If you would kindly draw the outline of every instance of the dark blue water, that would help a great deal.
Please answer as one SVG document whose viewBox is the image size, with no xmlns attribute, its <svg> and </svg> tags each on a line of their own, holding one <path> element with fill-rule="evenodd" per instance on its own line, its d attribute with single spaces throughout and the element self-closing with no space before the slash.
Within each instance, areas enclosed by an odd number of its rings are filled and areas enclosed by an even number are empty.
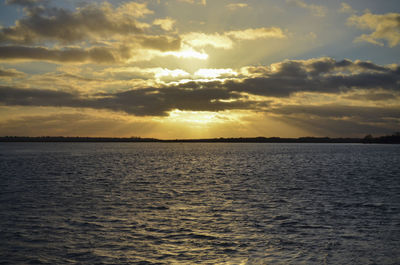
<svg viewBox="0 0 400 265">
<path fill-rule="evenodd" d="M 0 264 L 271 264 L 400 264 L 400 146 L 390 145 L 323 144 L 230 144 L 94 143 L 0 143 Z"/>
</svg>

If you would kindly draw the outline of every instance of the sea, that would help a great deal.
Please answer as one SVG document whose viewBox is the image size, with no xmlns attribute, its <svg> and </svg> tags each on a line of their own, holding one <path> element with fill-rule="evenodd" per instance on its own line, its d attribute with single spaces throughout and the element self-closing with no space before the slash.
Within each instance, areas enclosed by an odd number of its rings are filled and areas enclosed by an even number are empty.
<svg viewBox="0 0 400 265">
<path fill-rule="evenodd" d="M 400 264 L 400 145 L 358 144 L 308 144 L 256 143 L 0 143 L 0 264 L 269 264 Z"/>
</svg>

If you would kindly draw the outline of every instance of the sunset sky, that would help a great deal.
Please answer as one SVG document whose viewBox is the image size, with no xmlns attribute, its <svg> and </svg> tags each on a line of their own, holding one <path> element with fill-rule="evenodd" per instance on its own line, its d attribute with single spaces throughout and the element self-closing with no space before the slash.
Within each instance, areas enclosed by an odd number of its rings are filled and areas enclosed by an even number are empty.
<svg viewBox="0 0 400 265">
<path fill-rule="evenodd" d="M 336 137 L 341 136 L 362 137 L 367 134 L 382 135 L 400 131 L 400 0 L 351 0 L 346 1 L 288 0 L 258 0 L 238 1 L 214 0 L 83 1 L 79 0 L 5 0 L 0 5 L 0 136 L 63 136 L 152 137 L 164 139 L 187 138 L 276 136 L 285 137 L 318 136 Z"/>
</svg>

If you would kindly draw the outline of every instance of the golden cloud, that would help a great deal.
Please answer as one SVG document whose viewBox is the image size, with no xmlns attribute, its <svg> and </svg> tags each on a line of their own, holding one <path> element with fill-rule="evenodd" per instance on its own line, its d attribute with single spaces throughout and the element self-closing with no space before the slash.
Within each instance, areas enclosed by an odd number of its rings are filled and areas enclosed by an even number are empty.
<svg viewBox="0 0 400 265">
<path fill-rule="evenodd" d="M 400 43 L 400 13 L 390 13 L 379 15 L 373 14 L 368 12 L 360 16 L 354 15 L 348 19 L 348 23 L 361 29 L 365 29 L 373 31 L 372 33 L 368 34 L 363 34 L 356 39 L 356 41 L 363 41 L 371 43 L 377 45 L 384 46 L 384 44 L 381 40 L 386 40 L 390 47 L 394 47 Z"/>
</svg>

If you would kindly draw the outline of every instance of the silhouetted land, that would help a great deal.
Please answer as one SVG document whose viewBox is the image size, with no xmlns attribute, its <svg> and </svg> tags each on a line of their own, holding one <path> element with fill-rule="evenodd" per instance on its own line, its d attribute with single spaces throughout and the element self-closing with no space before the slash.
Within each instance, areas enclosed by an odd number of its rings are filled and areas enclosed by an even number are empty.
<svg viewBox="0 0 400 265">
<path fill-rule="evenodd" d="M 183 142 L 190 142 L 197 143 L 195 142 L 218 143 L 365 143 L 400 144 L 400 133 L 396 133 L 392 135 L 376 137 L 369 135 L 363 138 L 340 138 L 318 137 L 283 138 L 277 137 L 272 137 L 268 138 L 264 137 L 242 138 L 222 138 L 200 139 L 187 139 L 165 140 L 150 138 L 133 137 L 127 138 L 96 137 L 55 137 L 51 136 L 37 137 L 28 137 L 10 136 L 0 137 L 0 142 Z"/>
</svg>

